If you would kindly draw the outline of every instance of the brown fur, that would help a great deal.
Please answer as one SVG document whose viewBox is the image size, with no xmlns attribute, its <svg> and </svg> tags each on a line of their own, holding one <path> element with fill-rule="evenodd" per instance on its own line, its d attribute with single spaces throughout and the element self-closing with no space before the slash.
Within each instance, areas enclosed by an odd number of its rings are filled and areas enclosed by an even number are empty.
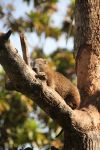
<svg viewBox="0 0 100 150">
<path fill-rule="evenodd" d="M 59 93 L 59 94 L 66 102 L 72 109 L 78 108 L 80 104 L 80 97 L 77 87 L 72 84 L 71 81 L 61 74 L 61 73 L 53 71 L 48 65 L 46 61 L 47 60 L 45 60 L 41 58 L 37 58 L 39 59 L 35 59 L 33 63 L 32 68 L 35 72 L 36 70 L 37 75 L 43 75 L 43 72 L 47 77 L 47 85 L 54 89 L 55 89 L 55 91 Z"/>
</svg>

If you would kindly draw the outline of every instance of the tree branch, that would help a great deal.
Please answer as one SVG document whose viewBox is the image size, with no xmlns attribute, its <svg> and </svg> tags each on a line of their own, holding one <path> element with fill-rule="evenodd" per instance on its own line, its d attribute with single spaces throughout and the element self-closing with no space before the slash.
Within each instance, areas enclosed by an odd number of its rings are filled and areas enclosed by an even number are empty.
<svg viewBox="0 0 100 150">
<path fill-rule="evenodd" d="M 26 64 L 30 66 L 30 60 L 28 48 L 27 40 L 24 34 L 22 33 L 20 33 L 20 39 L 22 48 L 23 56 L 24 61 L 25 59 Z"/>
<path fill-rule="evenodd" d="M 82 102 L 81 106 L 85 105 L 84 106 L 89 102 L 92 103 L 89 100 L 91 96 L 98 95 L 98 91 L 100 96 L 100 30 L 99 26 L 100 22 L 100 11 L 99 7 L 95 7 L 100 5 L 100 1 L 96 0 L 95 1 L 91 0 L 87 1 L 89 0 L 83 2 L 82 0 L 78 0 L 76 1 L 75 18 L 75 49 L 78 50 L 76 59 L 76 63 L 77 67 L 76 66 L 77 74 L 77 84 L 80 91 Z M 95 102 L 95 99 L 94 100 Z"/>
<path fill-rule="evenodd" d="M 18 53 L 16 49 L 13 47 L 8 39 L 11 33 L 11 31 L 8 31 L 8 32 L 4 34 L 5 33 L 0 34 L 0 62 L 8 76 L 14 87 L 14 89 L 24 94 L 30 98 L 42 108 L 50 117 L 56 121 L 66 130 L 71 129 L 87 130 L 93 126 L 92 120 L 90 116 L 88 115 L 87 111 L 75 110 L 76 111 L 73 110 L 69 107 L 58 93 L 46 85 L 46 82 L 36 78 L 36 74 L 25 62 Z M 84 117 L 84 124 L 82 121 Z M 81 118 L 82 115 L 82 120 Z M 88 119 L 88 123 L 87 121 Z"/>
</svg>

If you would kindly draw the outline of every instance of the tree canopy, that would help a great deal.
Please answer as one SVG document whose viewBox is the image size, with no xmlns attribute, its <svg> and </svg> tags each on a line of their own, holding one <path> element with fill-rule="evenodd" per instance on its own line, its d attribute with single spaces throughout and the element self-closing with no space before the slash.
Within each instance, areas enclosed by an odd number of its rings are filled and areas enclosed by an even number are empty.
<svg viewBox="0 0 100 150">
<path fill-rule="evenodd" d="M 47 148 L 53 145 L 59 148 L 63 147 L 63 135 L 55 139 L 55 137 L 59 132 L 61 128 L 46 115 L 35 103 L 25 96 L 15 91 L 11 92 L 4 89 L 4 84 L 6 76 L 2 68 L 0 68 L 0 125 L 0 148 L 5 148 L 7 147 L 12 150 L 22 144 L 27 143 L 31 143 L 35 147 L 42 149 L 43 147 Z M 65 34 L 66 43 L 69 38 L 74 36 L 74 25 L 73 21 L 74 15 L 74 1 L 70 1 L 67 7 L 66 4 L 65 14 L 62 19 L 61 26 L 55 26 L 54 24 L 56 20 L 52 20 L 52 16 L 58 12 L 58 3 L 61 1 L 55 0 L 47 1 L 43 2 L 34 0 L 33 8 L 29 12 L 22 16 L 15 18 L 13 14 L 16 10 L 16 7 L 11 3 L 5 3 L 1 0 L 0 9 L 0 18 L 3 25 L 6 30 L 10 28 L 15 32 L 37 33 L 40 40 L 43 33 L 46 39 L 50 37 L 58 41 L 61 36 Z M 48 55 L 47 56 L 43 50 L 43 46 L 38 46 L 36 47 L 32 47 L 31 55 L 31 59 L 41 57 L 46 58 L 49 62 L 50 67 L 62 73 L 69 78 L 75 83 L 76 83 L 75 73 L 74 68 L 74 63 L 75 63 L 73 54 L 74 50 L 70 51 L 67 47 L 64 48 L 58 47 L 55 51 Z M 23 0 L 23 3 L 26 3 L 28 7 L 31 2 L 33 1 L 29 0 Z M 32 39 L 31 44 L 35 41 Z"/>
</svg>

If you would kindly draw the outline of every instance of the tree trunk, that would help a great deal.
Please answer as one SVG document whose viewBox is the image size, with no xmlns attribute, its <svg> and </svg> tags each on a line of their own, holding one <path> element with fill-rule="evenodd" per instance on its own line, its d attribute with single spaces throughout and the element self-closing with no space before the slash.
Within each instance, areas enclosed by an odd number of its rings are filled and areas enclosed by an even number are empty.
<svg viewBox="0 0 100 150">
<path fill-rule="evenodd" d="M 83 133 L 79 132 L 74 133 L 76 132 L 71 132 L 69 137 L 67 134 L 66 132 L 65 139 L 69 139 L 64 141 L 66 142 L 65 143 L 64 148 L 63 150 L 99 150 L 100 148 L 100 131 L 95 130 L 87 132 Z"/>
<path fill-rule="evenodd" d="M 79 50 L 78 51 L 77 58 L 77 70 L 78 86 L 80 90 L 82 98 L 89 96 L 93 95 L 98 91 L 99 93 L 100 89 L 100 1 L 98 0 L 88 0 L 84 1 L 80 0 L 77 0 L 76 5 L 76 30 L 75 45 L 75 49 Z"/>
<path fill-rule="evenodd" d="M 76 29 L 75 42 L 75 48 L 77 51 L 76 64 L 77 80 L 77 84 L 80 91 L 81 97 L 81 104 L 80 109 L 82 110 L 86 110 L 89 116 L 90 115 L 93 126 L 93 129 L 89 129 L 89 131 L 81 131 L 83 132 L 78 131 L 74 131 L 69 133 L 65 132 L 65 141 L 64 150 L 99 150 L 100 148 L 100 120 L 97 127 L 96 125 L 95 127 L 95 122 L 100 119 L 100 68 L 100 0 L 76 0 L 75 25 Z M 84 118 L 83 121 L 84 123 Z"/>
<path fill-rule="evenodd" d="M 36 74 L 31 68 L 31 67 L 26 64 L 20 56 L 15 48 L 11 46 L 9 38 L 11 34 L 11 30 L 6 33 L 0 33 L 0 63 L 3 67 L 9 78 L 11 82 L 10 87 L 11 88 L 20 92 L 24 94 L 33 100 L 37 104 L 55 121 L 63 128 L 64 132 L 64 146 L 63 150 L 99 150 L 100 148 L 100 108 L 100 41 L 99 37 L 100 33 L 100 10 L 99 8 L 100 4 L 100 0 L 76 0 L 76 15 L 75 19 L 76 23 L 75 50 L 76 48 L 78 50 L 76 60 L 76 66 L 78 86 L 81 96 L 81 104 L 79 110 L 73 110 L 68 106 L 60 95 L 53 89 L 47 86 L 46 82 L 36 78 Z"/>
</svg>

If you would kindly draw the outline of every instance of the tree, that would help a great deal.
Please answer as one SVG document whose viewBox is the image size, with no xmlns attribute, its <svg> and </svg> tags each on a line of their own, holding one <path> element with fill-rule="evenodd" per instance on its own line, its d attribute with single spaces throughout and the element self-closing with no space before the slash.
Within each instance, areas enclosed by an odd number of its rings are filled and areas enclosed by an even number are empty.
<svg viewBox="0 0 100 150">
<path fill-rule="evenodd" d="M 58 124 L 53 121 L 48 115 L 30 99 L 19 93 L 14 91 L 10 92 L 4 88 L 5 74 L 2 68 L 0 68 L 0 106 L 0 134 L 1 132 L 0 139 L 0 148 L 5 150 L 5 146 L 6 147 L 11 150 L 16 149 L 16 147 L 25 143 L 31 143 L 33 147 L 38 147 L 38 149 L 45 148 L 52 146 L 56 146 L 60 149 L 63 145 L 63 132 L 59 137 L 55 138 L 58 133 L 60 132 L 61 128 Z M 18 1 L 16 0 L 10 3 L 9 2 L 5 3 L 1 0 L 0 7 L 0 15 L 3 26 L 3 30 L 9 29 L 9 26 L 14 31 L 13 34 L 14 36 L 16 32 L 24 32 L 33 50 L 31 56 L 32 59 L 39 57 L 44 57 L 42 58 L 48 59 L 50 67 L 54 68 L 58 71 L 62 73 L 70 79 L 76 84 L 76 79 L 75 72 L 74 68 L 75 62 L 72 51 L 68 47 L 63 49 L 59 46 L 56 50 L 49 55 L 46 55 L 43 50 L 45 43 L 40 47 L 38 47 L 39 44 L 34 48 L 33 44 L 35 39 L 31 38 L 31 44 L 29 39 L 29 37 L 34 35 L 34 29 L 38 37 L 40 42 L 43 34 L 45 34 L 45 39 L 53 39 L 58 42 L 60 37 L 67 36 L 67 40 L 68 39 L 73 37 L 74 28 L 71 24 L 73 16 L 73 10 L 74 4 L 71 0 L 65 11 L 66 13 L 64 17 L 62 22 L 62 26 L 55 27 L 50 25 L 51 21 L 51 17 L 53 14 L 58 12 L 58 7 L 58 3 L 62 3 L 65 1 L 52 0 L 45 3 L 41 1 L 36 5 L 35 10 L 33 4 L 33 9 L 27 12 L 25 12 L 24 16 L 19 16 L 18 18 L 14 18 L 14 13 L 17 13 L 17 5 L 13 5 Z M 34 0 L 27 0 L 22 4 L 24 9 L 24 3 L 27 2 L 27 8 L 29 5 Z M 69 33 L 70 26 L 72 28 Z M 27 37 L 27 31 L 29 32 Z M 55 22 L 57 20 L 52 20 Z M 14 119 L 16 115 L 16 120 Z M 62 15 L 60 11 L 59 12 Z M 16 43 L 18 46 L 17 42 Z M 20 113 L 20 118 L 19 116 Z"/>
<path fill-rule="evenodd" d="M 81 105 L 79 110 L 72 110 L 64 101 L 54 90 L 47 87 L 46 83 L 39 80 L 35 78 L 35 72 L 31 70 L 31 68 L 27 66 L 17 52 L 11 45 L 8 39 L 10 38 L 11 30 L 5 34 L 1 34 L 0 39 L 0 62 L 7 74 L 12 83 L 12 87 L 16 90 L 24 94 L 36 102 L 45 112 L 63 128 L 65 136 L 64 137 L 64 149 L 73 149 L 77 150 L 78 149 L 85 150 L 89 149 L 98 150 L 99 148 L 99 142 L 100 136 L 99 132 L 100 118 L 100 79 L 100 64 L 99 60 L 100 58 L 100 54 L 99 47 L 100 49 L 99 35 L 100 31 L 99 27 L 99 20 L 100 16 L 99 9 L 99 1 L 85 0 L 86 1 L 78 0 L 76 2 L 76 37 L 75 41 L 76 41 L 75 46 L 78 50 L 76 61 L 76 66 L 78 82 L 78 86 L 80 91 L 81 97 Z"/>
</svg>

